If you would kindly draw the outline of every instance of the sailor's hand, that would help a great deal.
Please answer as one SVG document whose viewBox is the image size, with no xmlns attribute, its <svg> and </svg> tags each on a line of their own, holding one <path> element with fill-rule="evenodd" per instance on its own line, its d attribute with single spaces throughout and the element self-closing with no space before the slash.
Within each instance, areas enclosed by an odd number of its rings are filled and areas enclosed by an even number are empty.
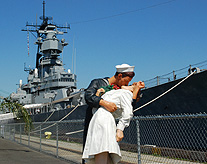
<svg viewBox="0 0 207 164">
<path fill-rule="evenodd" d="M 124 135 L 122 130 L 118 129 L 117 128 L 116 135 L 116 141 L 119 142 L 123 139 Z"/>
<path fill-rule="evenodd" d="M 97 90 L 96 95 L 97 96 L 101 96 L 104 92 L 105 94 L 105 90 L 102 88 L 101 88 Z"/>
<path fill-rule="evenodd" d="M 101 101 L 100 99 L 99 105 L 104 107 L 104 108 L 110 112 L 113 112 L 117 110 L 117 107 L 115 103 L 106 101 L 102 99 Z"/>
<path fill-rule="evenodd" d="M 109 112 L 113 112 L 117 110 L 117 108 L 116 104 L 112 102 L 108 102 L 106 101 L 105 107 Z"/>
</svg>

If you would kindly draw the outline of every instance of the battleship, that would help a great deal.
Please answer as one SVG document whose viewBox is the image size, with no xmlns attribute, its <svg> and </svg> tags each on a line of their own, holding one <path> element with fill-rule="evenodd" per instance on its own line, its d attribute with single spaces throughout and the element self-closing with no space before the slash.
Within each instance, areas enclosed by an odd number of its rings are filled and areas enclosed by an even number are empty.
<svg viewBox="0 0 207 164">
<path fill-rule="evenodd" d="M 62 60 L 59 58 L 63 50 L 68 44 L 64 39 L 58 39 L 58 35 L 64 35 L 71 26 L 61 26 L 51 23 L 52 17 L 45 16 L 45 3 L 43 0 L 43 15 L 39 18 L 43 21 L 40 25 L 36 24 L 26 24 L 26 29 L 21 30 L 38 34 L 37 35 L 37 39 L 35 43 L 37 45 L 36 62 L 35 69 L 27 68 L 23 69 L 28 72 L 27 84 L 23 84 L 21 79 L 19 83 L 19 87 L 16 92 L 10 95 L 10 99 L 15 102 L 17 102 L 26 108 L 31 116 L 34 122 L 41 122 L 45 120 L 50 116 L 49 121 L 55 121 L 59 120 L 68 113 L 75 107 L 79 105 L 75 112 L 66 118 L 64 119 L 84 119 L 85 113 L 87 106 L 84 100 L 84 89 L 77 89 L 77 76 L 69 70 L 65 71 Z M 177 70 L 172 72 L 172 78 L 168 78 L 170 74 L 167 74 L 168 77 L 157 77 L 152 80 L 156 80 L 156 85 L 151 86 L 147 86 L 148 81 L 144 81 L 147 87 L 142 90 L 142 98 L 137 104 L 137 108 L 145 104 L 154 98 L 158 96 L 181 81 L 183 78 L 193 72 L 195 72 L 195 74 L 163 97 L 139 110 L 134 113 L 135 116 L 140 116 L 170 114 L 178 114 L 189 113 L 193 114 L 207 111 L 207 103 L 206 99 L 207 85 L 207 70 L 199 67 L 195 64 L 196 68 L 192 66 L 186 67 L 186 75 L 180 78 L 178 78 Z M 207 65 L 207 60 L 199 64 L 202 67 Z M 167 79 L 167 82 L 161 83 L 159 79 Z"/>
<path fill-rule="evenodd" d="M 20 80 L 18 89 L 15 93 L 11 93 L 9 97 L 13 102 L 17 102 L 26 108 L 31 117 L 33 122 L 45 123 L 47 121 L 53 122 L 65 120 L 83 121 L 87 107 L 84 98 L 84 88 L 78 89 L 77 86 L 77 76 L 69 70 L 65 71 L 63 63 L 60 56 L 64 48 L 69 44 L 63 39 L 58 39 L 58 35 L 62 35 L 66 33 L 70 26 L 61 26 L 51 23 L 52 18 L 45 16 L 45 3 L 43 0 L 43 16 L 39 17 L 42 21 L 41 25 L 33 24 L 26 24 L 26 29 L 22 30 L 37 33 L 37 39 L 35 43 L 37 45 L 36 62 L 35 69 L 27 68 L 23 69 L 28 72 L 27 84 L 25 84 Z M 141 92 L 141 98 L 139 102 L 137 102 L 135 109 L 139 109 L 134 112 L 134 116 L 143 117 L 147 116 L 168 115 L 197 114 L 207 113 L 207 60 L 202 62 L 188 66 L 161 76 L 158 76 L 152 79 L 144 81 L 146 87 Z M 182 142 L 182 140 L 178 140 L 176 145 L 165 142 L 166 138 L 162 137 L 159 138 L 160 134 L 166 134 L 165 130 L 157 124 L 167 124 L 167 120 L 155 120 L 156 122 L 154 126 L 148 127 L 148 140 L 147 144 L 152 145 L 156 145 L 158 147 L 183 149 L 183 147 L 188 150 L 199 150 L 197 149 L 207 150 L 207 145 L 204 138 L 194 143 L 194 147 L 192 147 L 191 143 Z M 18 120 L 11 113 L 0 114 L 0 124 L 4 124 L 12 122 L 22 122 L 22 119 Z M 135 144 L 130 138 L 136 138 L 136 128 L 131 131 L 129 129 L 125 136 L 124 144 L 133 146 Z M 204 120 L 194 120 L 195 125 L 194 126 L 198 135 L 202 135 L 202 129 L 198 127 L 202 124 L 206 124 Z M 170 135 L 179 138 L 183 138 L 182 133 L 173 130 L 174 127 L 168 127 L 172 131 L 167 135 L 170 139 Z M 188 126 L 189 121 L 182 121 L 182 127 L 187 131 L 191 132 L 190 126 Z M 155 101 L 147 105 L 147 103 L 169 90 L 170 91 Z M 82 143 L 82 134 L 78 133 L 75 141 Z M 70 131 L 79 131 L 83 128 L 81 124 L 79 127 L 75 127 Z M 184 139 L 191 141 L 193 135 L 189 134 Z M 60 132 L 63 134 L 68 133 L 67 128 Z M 141 139 L 141 145 L 146 144 L 142 138 Z M 132 127 L 135 127 L 134 122 L 131 122 Z M 159 144 L 155 141 L 159 139 Z M 158 137 L 155 140 L 154 136 Z"/>
<path fill-rule="evenodd" d="M 32 114 L 61 110 L 69 108 L 72 106 L 77 104 L 83 95 L 81 89 L 77 89 L 77 85 L 76 74 L 71 73 L 70 69 L 67 71 L 64 69 L 62 60 L 59 57 L 62 52 L 64 47 L 69 44 L 63 39 L 59 40 L 57 36 L 67 33 L 67 29 L 70 29 L 70 26 L 59 26 L 48 22 L 52 20 L 52 17 L 45 16 L 45 3 L 43 0 L 43 14 L 40 18 L 43 24 L 39 25 L 28 24 L 26 25 L 27 29 L 23 29 L 22 31 L 37 32 L 37 39 L 35 43 L 38 48 L 36 56 L 36 65 L 34 69 L 28 68 L 23 69 L 29 73 L 27 81 L 27 84 L 22 85 L 22 80 L 20 80 L 19 85 L 17 92 L 10 95 L 10 99 L 21 104 L 27 109 L 30 109 L 30 114 Z M 70 94 L 73 98 L 69 99 Z M 59 101 L 56 103 L 51 103 L 51 102 Z M 74 94 L 77 96 L 72 95 Z"/>
</svg>

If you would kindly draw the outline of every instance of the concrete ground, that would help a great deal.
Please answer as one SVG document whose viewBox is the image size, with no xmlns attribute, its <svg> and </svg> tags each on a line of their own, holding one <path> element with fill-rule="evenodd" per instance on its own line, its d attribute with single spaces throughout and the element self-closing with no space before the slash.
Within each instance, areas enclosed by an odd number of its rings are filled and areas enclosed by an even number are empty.
<svg viewBox="0 0 207 164">
<path fill-rule="evenodd" d="M 43 164 L 66 164 L 70 163 L 69 161 L 65 161 L 54 157 L 50 155 L 45 154 L 34 150 L 27 147 L 11 141 L 4 139 L 0 138 L 0 163 L 3 164 Z"/>
</svg>

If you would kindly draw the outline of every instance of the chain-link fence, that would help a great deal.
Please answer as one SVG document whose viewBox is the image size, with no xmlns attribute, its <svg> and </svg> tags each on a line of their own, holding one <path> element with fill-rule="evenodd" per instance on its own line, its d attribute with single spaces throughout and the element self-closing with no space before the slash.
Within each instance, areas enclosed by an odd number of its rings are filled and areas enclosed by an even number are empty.
<svg viewBox="0 0 207 164">
<path fill-rule="evenodd" d="M 129 126 L 124 132 L 124 139 L 120 142 L 120 146 L 122 155 L 122 160 L 120 163 L 160 163 L 207 163 L 207 114 L 198 114 L 194 115 L 178 115 L 158 116 L 138 117 L 134 117 Z M 59 158 L 63 158 L 73 163 L 81 163 L 82 151 L 83 120 L 73 120 L 69 121 L 55 122 L 37 123 L 33 123 L 33 126 L 30 132 L 24 132 L 24 123 L 7 124 L 1 126 L 1 136 L 7 139 L 9 139 L 30 147 L 39 151 L 53 155 Z"/>
</svg>

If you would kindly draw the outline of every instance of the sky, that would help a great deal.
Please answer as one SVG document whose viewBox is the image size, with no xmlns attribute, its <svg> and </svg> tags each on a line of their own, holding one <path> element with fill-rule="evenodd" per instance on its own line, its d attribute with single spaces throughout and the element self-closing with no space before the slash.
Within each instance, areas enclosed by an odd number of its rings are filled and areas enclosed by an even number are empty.
<svg viewBox="0 0 207 164">
<path fill-rule="evenodd" d="M 135 76 L 132 82 L 150 79 L 187 66 L 207 60 L 207 0 L 95 0 L 45 0 L 46 4 L 46 16 L 51 16 L 56 24 L 65 25 L 70 23 L 70 29 L 67 34 L 58 37 L 63 38 L 70 44 L 65 47 L 63 52 L 60 57 L 63 61 L 65 70 L 70 69 L 77 74 L 77 84 L 78 88 L 87 88 L 91 80 L 95 78 L 110 77 L 114 75 L 116 65 L 126 63 L 135 66 Z M 19 81 L 21 78 L 26 85 L 28 73 L 24 71 L 24 62 L 27 67 L 34 68 L 35 64 L 37 46 L 33 43 L 37 40 L 30 32 L 29 37 L 29 55 L 28 57 L 27 32 L 20 31 L 25 28 L 26 22 L 41 24 L 40 16 L 42 16 L 42 0 L 9 0 L 5 1 L 1 1 L 0 12 L 1 27 L 0 34 L 1 37 L 0 42 L 1 47 L 0 72 L 1 77 L 0 84 L 0 96 L 7 96 L 18 88 Z"/>
</svg>

